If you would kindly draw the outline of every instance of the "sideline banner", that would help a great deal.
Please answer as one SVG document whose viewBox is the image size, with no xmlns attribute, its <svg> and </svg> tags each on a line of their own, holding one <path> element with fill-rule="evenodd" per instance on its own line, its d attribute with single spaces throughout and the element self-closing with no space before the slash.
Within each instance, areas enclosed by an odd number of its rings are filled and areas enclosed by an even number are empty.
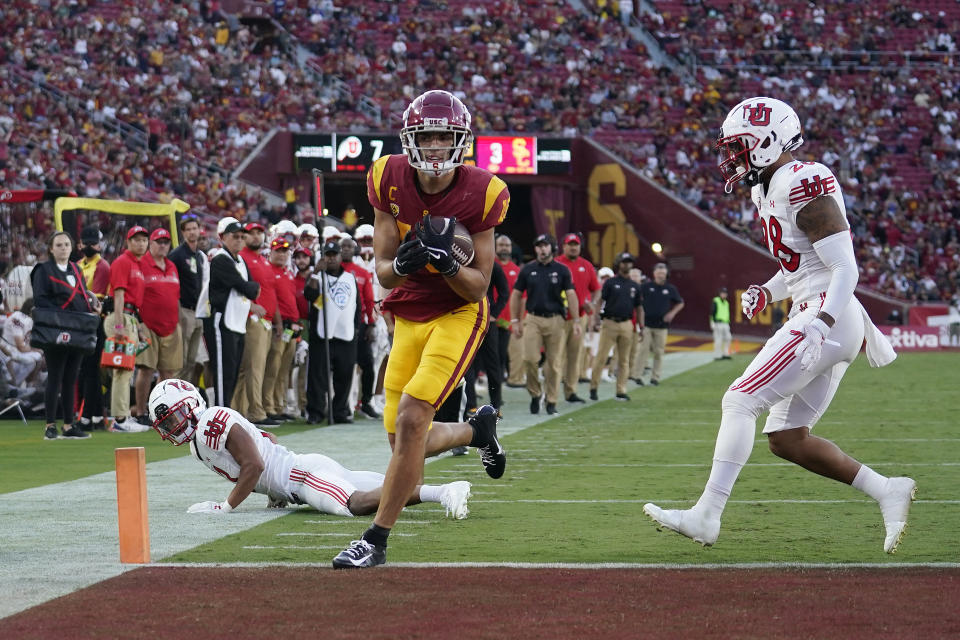
<svg viewBox="0 0 960 640">
<path fill-rule="evenodd" d="M 916 325 L 893 326 L 887 325 L 877 325 L 881 332 L 889 338 L 895 350 L 900 351 L 920 351 L 939 350 L 941 346 L 941 328 Z"/>
</svg>

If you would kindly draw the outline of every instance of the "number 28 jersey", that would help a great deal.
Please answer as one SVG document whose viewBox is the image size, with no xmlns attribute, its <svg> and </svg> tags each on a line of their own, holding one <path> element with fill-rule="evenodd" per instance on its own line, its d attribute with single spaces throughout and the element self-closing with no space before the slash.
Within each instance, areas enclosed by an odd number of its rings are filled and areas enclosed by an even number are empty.
<svg viewBox="0 0 960 640">
<path fill-rule="evenodd" d="M 764 244 L 778 262 L 794 304 L 806 301 L 827 290 L 832 275 L 829 268 L 821 261 L 807 235 L 797 226 L 797 213 L 819 196 L 832 197 L 846 217 L 845 205 L 837 179 L 827 167 L 819 163 L 794 161 L 776 170 L 765 194 L 763 184 L 753 186 L 751 194 L 758 211 L 758 217 L 762 227 Z"/>
<path fill-rule="evenodd" d="M 235 484 L 239 476 L 240 466 L 225 446 L 230 429 L 240 428 L 246 431 L 254 441 L 264 465 L 264 470 L 253 492 L 283 497 L 289 501 L 293 501 L 287 486 L 291 470 L 296 463 L 297 455 L 281 445 L 271 442 L 264 433 L 235 410 L 220 406 L 211 406 L 199 414 L 197 430 L 190 444 L 191 451 L 205 466 Z"/>
</svg>

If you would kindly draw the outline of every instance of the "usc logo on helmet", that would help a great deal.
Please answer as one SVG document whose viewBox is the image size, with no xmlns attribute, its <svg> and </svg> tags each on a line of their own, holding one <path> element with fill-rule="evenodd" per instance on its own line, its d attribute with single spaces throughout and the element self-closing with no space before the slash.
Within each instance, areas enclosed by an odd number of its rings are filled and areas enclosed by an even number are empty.
<svg viewBox="0 0 960 640">
<path fill-rule="evenodd" d="M 762 102 L 755 105 L 748 104 L 743 106 L 744 111 L 744 115 L 749 123 L 754 126 L 761 127 L 769 126 L 772 109 Z"/>
</svg>

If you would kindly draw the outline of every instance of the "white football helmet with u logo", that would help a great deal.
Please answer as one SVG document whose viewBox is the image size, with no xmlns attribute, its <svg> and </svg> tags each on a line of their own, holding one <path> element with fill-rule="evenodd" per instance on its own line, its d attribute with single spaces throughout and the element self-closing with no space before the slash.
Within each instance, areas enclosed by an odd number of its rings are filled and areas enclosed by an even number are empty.
<svg viewBox="0 0 960 640">
<path fill-rule="evenodd" d="M 778 159 L 783 152 L 798 148 L 803 143 L 801 123 L 795 111 L 785 102 L 770 97 L 753 97 L 741 102 L 730 111 L 723 122 L 716 146 L 719 152 L 718 167 L 725 181 L 724 192 L 729 193 L 737 182 L 744 180 L 751 186 L 758 184 L 760 172 Z"/>
<path fill-rule="evenodd" d="M 161 435 L 162 439 L 171 441 L 178 446 L 190 441 L 197 427 L 197 416 L 207 408 L 206 403 L 198 389 L 189 382 L 177 379 L 168 379 L 158 383 L 151 392 L 148 402 L 148 411 L 153 428 Z"/>
</svg>

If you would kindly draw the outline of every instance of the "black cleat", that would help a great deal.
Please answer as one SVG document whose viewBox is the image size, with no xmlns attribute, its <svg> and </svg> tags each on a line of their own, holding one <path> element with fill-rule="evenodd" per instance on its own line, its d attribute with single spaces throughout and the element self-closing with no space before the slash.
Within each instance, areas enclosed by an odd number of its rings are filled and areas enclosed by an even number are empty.
<svg viewBox="0 0 960 640">
<path fill-rule="evenodd" d="M 498 419 L 498 412 L 492 405 L 484 405 L 478 409 L 476 413 L 468 422 L 473 428 L 475 434 L 469 446 L 476 447 L 481 457 L 481 461 L 488 475 L 495 479 L 501 478 L 505 470 L 506 460 L 506 454 L 497 437 L 496 426 Z"/>
<path fill-rule="evenodd" d="M 530 414 L 538 414 L 540 409 L 540 397 L 532 397 L 530 403 Z"/>
<path fill-rule="evenodd" d="M 546 413 L 550 415 L 557 414 L 558 412 L 557 408 L 555 403 L 548 403 L 550 402 L 546 403 Z"/>
<path fill-rule="evenodd" d="M 332 563 L 333 569 L 364 568 L 368 568 L 386 563 L 386 547 L 374 545 L 362 539 L 352 541 L 348 547 L 342 551 L 333 559 Z"/>
<path fill-rule="evenodd" d="M 72 439 L 81 439 L 90 438 L 90 433 L 87 432 L 75 425 L 71 425 L 70 428 L 63 430 L 62 435 L 63 438 Z"/>
<path fill-rule="evenodd" d="M 569 403 L 584 403 L 585 401 L 583 398 L 579 397 L 576 393 L 572 393 L 565 399 Z"/>
<path fill-rule="evenodd" d="M 597 389 L 591 389 L 589 393 L 589 396 L 590 400 L 595 401 L 599 400 L 598 399 L 598 394 Z"/>
<path fill-rule="evenodd" d="M 616 400 L 619 401 L 629 401 L 631 400 L 629 396 L 627 394 L 623 393 L 617 393 L 616 396 Z"/>
<path fill-rule="evenodd" d="M 659 381 L 655 379 L 651 379 L 649 384 L 653 386 L 657 386 L 659 385 Z"/>
<path fill-rule="evenodd" d="M 361 403 L 360 412 L 367 417 L 371 419 L 378 419 L 382 417 L 372 406 L 369 402 Z"/>
</svg>

